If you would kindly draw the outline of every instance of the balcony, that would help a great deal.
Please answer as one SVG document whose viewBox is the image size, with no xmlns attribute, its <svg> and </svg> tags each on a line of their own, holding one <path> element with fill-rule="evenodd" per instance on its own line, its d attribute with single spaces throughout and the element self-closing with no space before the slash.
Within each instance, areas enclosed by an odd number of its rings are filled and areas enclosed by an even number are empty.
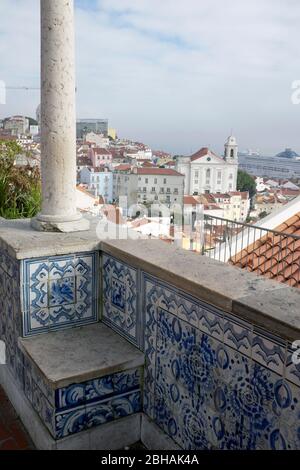
<svg viewBox="0 0 300 470">
<path fill-rule="evenodd" d="M 33 230 L 29 221 L 1 221 L 0 232 L 1 245 L 0 266 L 1 337 L 6 343 L 7 365 L 0 368 L 0 381 L 21 417 L 36 446 L 45 449 L 88 448 L 97 449 L 117 449 L 141 440 L 148 449 L 265 449 L 282 448 L 299 449 L 299 418 L 300 366 L 293 361 L 293 341 L 300 338 L 299 291 L 232 266 L 176 248 L 157 240 L 133 240 L 120 233 L 120 240 L 98 239 L 93 220 L 89 231 L 69 234 L 40 233 Z"/>
<path fill-rule="evenodd" d="M 229 263 L 247 271 L 255 273 L 280 282 L 286 283 L 292 287 L 300 287 L 300 216 L 294 216 L 289 218 L 285 223 L 280 226 L 281 230 L 272 230 L 256 225 L 252 225 L 212 216 L 205 215 L 203 220 L 200 224 L 200 237 L 202 241 L 202 253 L 211 258 L 222 262 Z"/>
</svg>

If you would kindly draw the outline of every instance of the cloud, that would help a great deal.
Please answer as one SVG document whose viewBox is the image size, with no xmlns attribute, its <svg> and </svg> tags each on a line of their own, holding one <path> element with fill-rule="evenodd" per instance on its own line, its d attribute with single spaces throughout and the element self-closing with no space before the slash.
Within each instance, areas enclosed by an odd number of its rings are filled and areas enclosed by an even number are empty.
<svg viewBox="0 0 300 470">
<path fill-rule="evenodd" d="M 300 5 L 298 0 L 185 0 L 77 0 L 76 5 L 78 112 L 79 117 L 108 117 L 121 135 L 143 140 L 156 148 L 161 147 L 176 153 L 186 153 L 208 144 L 220 152 L 226 136 L 233 129 L 242 147 L 260 147 L 264 152 L 273 153 L 288 145 L 300 148 L 297 139 L 300 108 L 291 104 L 291 82 L 300 78 L 298 62 L 300 45 L 299 36 Z M 0 0 L 0 16 L 10 20 L 0 25 L 0 61 L 4 81 L 16 84 L 37 85 L 39 73 L 39 2 L 35 0 Z M 16 98 L 8 95 L 7 112 L 33 112 L 38 100 L 37 94 L 26 92 Z"/>
</svg>

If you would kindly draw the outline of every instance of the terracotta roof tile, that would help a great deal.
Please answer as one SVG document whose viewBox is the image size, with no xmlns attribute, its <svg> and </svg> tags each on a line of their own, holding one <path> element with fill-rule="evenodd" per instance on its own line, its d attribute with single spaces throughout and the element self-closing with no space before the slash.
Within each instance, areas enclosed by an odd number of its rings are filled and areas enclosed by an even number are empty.
<svg viewBox="0 0 300 470">
<path fill-rule="evenodd" d="M 232 264 L 264 276 L 287 284 L 291 286 L 300 288 L 300 237 L 300 220 L 300 212 L 299 212 L 277 227 L 274 232 L 269 232 L 258 240 L 251 244 L 233 257 L 230 261 Z"/>
<path fill-rule="evenodd" d="M 207 155 L 211 157 L 218 158 L 216 159 L 223 160 L 219 157 L 207 147 L 204 147 L 199 150 L 191 156 L 191 161 L 194 161 L 204 157 Z"/>
</svg>

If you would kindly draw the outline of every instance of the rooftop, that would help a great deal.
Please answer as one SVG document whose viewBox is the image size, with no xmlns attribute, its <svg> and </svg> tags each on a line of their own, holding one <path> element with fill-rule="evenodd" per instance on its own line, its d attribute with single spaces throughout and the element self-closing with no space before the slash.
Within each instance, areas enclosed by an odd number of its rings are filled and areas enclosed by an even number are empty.
<svg viewBox="0 0 300 470">
<path fill-rule="evenodd" d="M 172 169 L 160 168 L 137 168 L 137 174 L 142 175 L 157 175 L 176 176 L 184 176 L 184 175 Z"/>
<path fill-rule="evenodd" d="M 232 264 L 255 272 L 270 279 L 276 278 L 280 282 L 285 283 L 293 287 L 300 288 L 300 212 L 293 216 L 276 228 L 274 232 L 269 232 L 265 235 L 244 249 L 230 260 Z M 299 237 L 298 239 L 293 237 Z"/>
<path fill-rule="evenodd" d="M 191 156 L 191 161 L 194 161 L 204 157 L 208 155 L 212 157 L 217 158 L 221 160 L 223 159 L 218 156 L 207 147 L 204 147 L 199 150 Z"/>
</svg>

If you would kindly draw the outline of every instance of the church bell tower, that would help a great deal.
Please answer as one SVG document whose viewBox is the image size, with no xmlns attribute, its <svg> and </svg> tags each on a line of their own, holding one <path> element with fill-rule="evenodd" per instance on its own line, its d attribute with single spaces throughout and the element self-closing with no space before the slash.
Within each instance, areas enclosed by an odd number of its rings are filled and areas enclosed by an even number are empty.
<svg viewBox="0 0 300 470">
<path fill-rule="evenodd" d="M 234 136 L 230 136 L 225 143 L 225 161 L 229 163 L 237 163 L 238 161 L 238 147 L 236 139 Z"/>
</svg>

